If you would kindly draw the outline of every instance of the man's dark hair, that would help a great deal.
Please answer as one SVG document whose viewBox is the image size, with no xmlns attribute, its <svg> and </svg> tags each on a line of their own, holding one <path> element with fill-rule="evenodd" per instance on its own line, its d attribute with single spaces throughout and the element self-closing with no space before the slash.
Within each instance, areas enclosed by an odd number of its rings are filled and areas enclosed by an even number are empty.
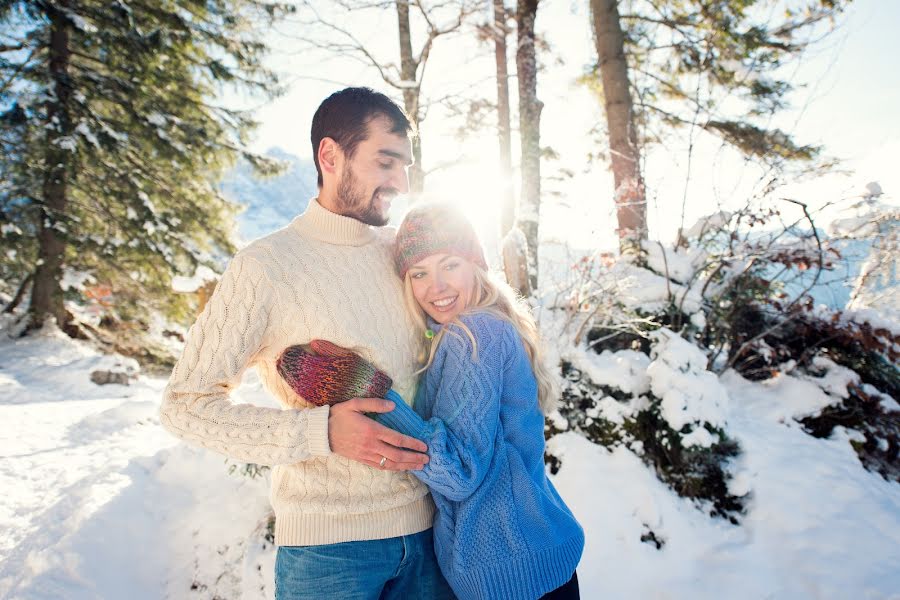
<svg viewBox="0 0 900 600">
<path fill-rule="evenodd" d="M 340 147 L 348 159 L 352 158 L 359 144 L 368 138 L 368 123 L 374 118 L 384 115 L 392 124 L 391 132 L 400 135 L 408 135 L 412 128 L 411 123 L 402 109 L 386 95 L 365 87 L 350 87 L 334 93 L 323 101 L 318 108 L 312 120 L 311 137 L 313 156 L 318 175 L 318 187 L 323 185 L 322 171 L 318 159 L 318 150 L 321 140 L 326 137 L 332 138 Z"/>
</svg>

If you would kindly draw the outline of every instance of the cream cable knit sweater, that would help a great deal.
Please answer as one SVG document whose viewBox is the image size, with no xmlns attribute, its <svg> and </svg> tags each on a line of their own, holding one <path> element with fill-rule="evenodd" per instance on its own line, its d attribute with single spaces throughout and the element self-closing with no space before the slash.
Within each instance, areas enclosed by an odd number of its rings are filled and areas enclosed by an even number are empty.
<svg viewBox="0 0 900 600">
<path fill-rule="evenodd" d="M 434 507 L 426 487 L 409 473 L 381 471 L 331 453 L 328 441 L 328 408 L 309 405 L 285 384 L 276 371 L 276 360 L 285 347 L 321 338 L 356 351 L 393 377 L 394 387 L 408 402 L 412 400 L 417 343 L 413 325 L 404 308 L 401 283 L 394 273 L 390 252 L 391 230 L 371 228 L 356 220 L 333 214 L 312 200 L 307 211 L 283 229 L 254 242 L 237 254 L 224 274 L 206 308 L 190 330 L 184 352 L 174 369 L 161 406 L 161 423 L 176 436 L 242 461 L 273 466 L 270 498 L 276 515 L 275 544 L 290 546 L 385 538 L 415 533 L 431 527 Z M 248 366 L 255 366 L 266 388 L 278 399 L 283 409 L 232 404 L 228 396 Z"/>
</svg>

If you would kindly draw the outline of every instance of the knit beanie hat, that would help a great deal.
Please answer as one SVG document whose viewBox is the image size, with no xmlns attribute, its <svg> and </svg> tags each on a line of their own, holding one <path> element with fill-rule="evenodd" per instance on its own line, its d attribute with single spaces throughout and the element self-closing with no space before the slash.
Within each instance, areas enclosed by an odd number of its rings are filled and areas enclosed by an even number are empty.
<svg viewBox="0 0 900 600">
<path fill-rule="evenodd" d="M 306 401 L 319 406 L 336 404 L 354 398 L 384 397 L 392 386 L 392 379 L 363 358 L 349 350 L 323 340 L 314 340 L 308 345 L 293 345 L 284 350 L 277 360 L 276 365 L 278 372 L 289 386 Z"/>
<path fill-rule="evenodd" d="M 482 247 L 473 227 L 460 210 L 449 204 L 443 203 L 432 203 L 414 207 L 408 212 L 398 229 L 394 244 L 394 256 L 397 272 L 403 279 L 411 266 L 436 253 L 446 253 L 460 256 L 469 260 L 487 270 L 487 265 Z"/>
</svg>

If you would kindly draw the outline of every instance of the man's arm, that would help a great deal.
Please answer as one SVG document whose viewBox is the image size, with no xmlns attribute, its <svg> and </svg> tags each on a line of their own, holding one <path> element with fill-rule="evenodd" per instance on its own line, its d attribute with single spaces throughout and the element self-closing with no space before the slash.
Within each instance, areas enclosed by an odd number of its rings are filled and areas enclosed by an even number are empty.
<svg viewBox="0 0 900 600">
<path fill-rule="evenodd" d="M 251 257 L 239 254 L 228 267 L 204 311 L 190 330 L 183 354 L 176 365 L 164 394 L 160 415 L 162 424 L 176 436 L 239 460 L 269 465 L 293 463 L 333 452 L 377 467 L 381 456 L 388 455 L 392 470 L 419 468 L 428 459 L 422 454 L 401 449 L 425 450 L 424 444 L 390 430 L 365 417 L 361 412 L 382 412 L 371 402 L 358 402 L 333 412 L 327 407 L 285 410 L 232 403 L 228 395 L 240 382 L 241 376 L 263 345 L 271 311 L 275 308 L 274 291 L 261 265 Z"/>
<path fill-rule="evenodd" d="M 386 400 L 374 398 L 357 398 L 331 406 L 328 427 L 328 434 L 331 441 L 331 448 L 334 453 L 383 470 L 421 470 L 429 461 L 426 444 L 418 439 L 398 432 L 377 422 L 362 413 L 385 413 L 394 410 L 394 404 Z M 382 456 L 387 460 L 382 464 Z"/>
<path fill-rule="evenodd" d="M 183 353 L 174 368 L 164 395 L 160 413 L 161 423 L 172 433 L 183 440 L 200 445 L 239 460 L 269 465 L 295 462 L 330 453 L 327 436 L 320 433 L 327 430 L 328 409 L 286 410 L 231 403 L 228 395 L 240 382 L 242 374 L 261 348 L 275 302 L 274 291 L 261 265 L 253 258 L 240 254 L 232 260 L 202 313 L 189 332 Z"/>
</svg>

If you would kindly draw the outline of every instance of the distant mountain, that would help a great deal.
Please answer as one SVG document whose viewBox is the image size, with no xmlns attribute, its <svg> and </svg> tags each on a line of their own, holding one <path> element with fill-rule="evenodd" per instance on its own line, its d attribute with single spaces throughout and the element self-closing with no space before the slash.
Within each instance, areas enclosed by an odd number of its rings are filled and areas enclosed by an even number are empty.
<svg viewBox="0 0 900 600">
<path fill-rule="evenodd" d="M 311 159 L 302 159 L 276 147 L 266 152 L 267 156 L 289 163 L 289 167 L 282 175 L 271 178 L 260 178 L 255 175 L 251 166 L 245 161 L 241 160 L 224 178 L 219 188 L 228 199 L 247 207 L 238 217 L 239 239 L 244 243 L 260 237 L 286 225 L 293 218 L 304 211 L 309 201 L 317 192 L 316 182 L 317 176 L 314 164 Z"/>
</svg>

